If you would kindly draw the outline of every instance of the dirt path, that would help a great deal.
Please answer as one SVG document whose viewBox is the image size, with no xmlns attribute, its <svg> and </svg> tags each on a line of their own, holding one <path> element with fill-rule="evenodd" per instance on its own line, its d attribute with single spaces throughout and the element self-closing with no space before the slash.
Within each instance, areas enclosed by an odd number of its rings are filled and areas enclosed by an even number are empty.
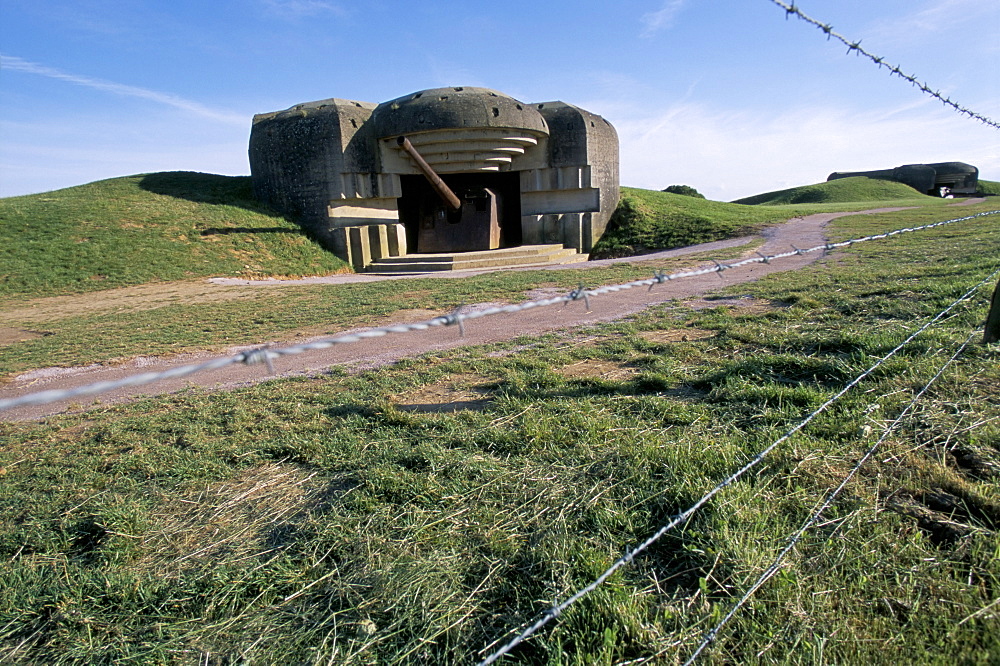
<svg viewBox="0 0 1000 666">
<path fill-rule="evenodd" d="M 471 321 L 465 327 L 465 337 L 460 337 L 457 328 L 438 328 L 366 341 L 275 359 L 273 368 L 278 376 L 313 374 L 335 365 L 357 370 L 376 367 L 426 352 L 488 343 L 628 317 L 652 305 L 678 299 L 694 299 L 731 285 L 753 281 L 770 273 L 794 270 L 819 259 L 822 253 L 812 253 L 766 264 L 756 264 L 658 285 L 651 290 L 635 289 L 590 299 L 591 309 L 588 313 L 583 303 L 547 307 Z M 98 309 L 139 309 L 153 307 L 164 302 L 199 295 L 205 299 L 244 298 L 258 289 L 317 282 L 332 284 L 363 281 L 402 279 L 369 275 L 336 275 L 305 280 L 248 282 L 244 280 L 220 280 L 159 286 L 153 285 L 117 290 L 96 296 L 43 299 L 24 310 L 40 317 L 35 321 Z M 156 372 L 213 358 L 220 354 L 186 354 L 168 358 L 140 357 L 124 364 L 42 369 L 22 374 L 0 388 L 0 399 L 46 390 L 72 388 L 101 381 L 111 381 L 139 373 Z M 165 380 L 145 386 L 117 389 L 88 400 L 88 405 L 119 403 L 141 396 L 169 393 L 193 386 L 226 389 L 274 378 L 263 366 L 232 365 L 215 371 L 207 371 L 183 379 Z M 823 227 L 830 221 L 841 216 L 895 211 L 901 208 L 887 208 L 858 212 L 829 213 L 797 218 L 763 231 L 761 253 L 769 255 L 788 251 L 791 247 L 808 248 L 824 243 Z M 0 412 L 0 420 L 27 420 L 88 409 L 86 405 L 65 401 L 39 406 L 28 406 Z M 589 263 L 598 265 L 619 261 L 647 261 L 745 245 L 755 240 L 755 236 L 706 244 L 634 258 Z M 482 270 L 432 275 L 442 279 L 457 279 Z M 246 347 L 229 349 L 225 355 L 246 351 Z M 415 320 L 429 319 L 435 314 L 423 312 Z M 531 296 L 541 299 L 555 294 L 540 293 Z M 552 270 L 582 267 L 578 264 Z M 490 307 L 492 303 L 470 307 Z M 308 341 L 298 337 L 296 344 Z"/>
</svg>

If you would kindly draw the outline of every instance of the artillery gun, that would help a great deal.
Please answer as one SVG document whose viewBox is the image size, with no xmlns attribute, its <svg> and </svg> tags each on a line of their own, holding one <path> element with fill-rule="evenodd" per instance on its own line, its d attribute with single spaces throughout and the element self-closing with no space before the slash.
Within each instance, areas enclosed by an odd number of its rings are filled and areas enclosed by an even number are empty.
<svg viewBox="0 0 1000 666">
<path fill-rule="evenodd" d="M 417 245 L 423 252 L 466 251 L 496 249 L 501 246 L 501 200 L 498 193 L 486 187 L 471 185 L 463 188 L 459 197 L 424 159 L 406 136 L 397 137 L 397 145 L 416 165 L 440 199 L 437 203 L 425 199 L 420 207 Z"/>
</svg>

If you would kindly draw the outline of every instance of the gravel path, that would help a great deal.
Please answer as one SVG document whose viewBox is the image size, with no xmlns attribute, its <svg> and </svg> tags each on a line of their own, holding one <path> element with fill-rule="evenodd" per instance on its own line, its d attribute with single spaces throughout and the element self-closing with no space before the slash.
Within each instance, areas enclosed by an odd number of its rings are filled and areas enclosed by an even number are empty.
<svg viewBox="0 0 1000 666">
<path fill-rule="evenodd" d="M 274 369 L 277 376 L 316 374 L 332 366 L 362 369 L 376 367 L 426 352 L 494 342 L 625 318 L 653 305 L 677 299 L 695 299 L 730 285 L 753 281 L 769 273 L 795 270 L 820 258 L 822 253 L 812 253 L 766 264 L 761 263 L 657 285 L 650 292 L 642 288 L 591 298 L 589 313 L 582 302 L 498 315 L 466 323 L 464 337 L 460 337 L 457 327 L 439 328 L 348 344 L 274 360 Z M 247 350 L 241 346 L 220 354 L 187 354 L 168 357 L 139 357 L 123 364 L 41 369 L 22 374 L 0 388 L 0 398 L 10 398 L 43 390 L 72 388 L 96 382 L 115 380 L 138 373 L 154 372 Z M 169 393 L 194 386 L 224 390 L 273 378 L 263 366 L 231 365 L 221 369 L 139 387 L 118 389 L 87 400 L 89 405 L 119 403 L 141 396 Z M 833 219 L 847 215 L 895 211 L 899 207 L 865 211 L 821 214 L 793 219 L 762 231 L 764 243 L 759 252 L 769 255 L 790 251 L 791 246 L 806 248 L 825 243 L 824 226 Z M 275 289 L 288 284 L 339 284 L 404 278 L 357 274 L 348 274 L 303 280 L 259 281 L 212 279 L 212 284 Z M 688 247 L 639 257 L 588 262 L 587 267 L 624 261 L 647 261 L 746 245 L 757 237 L 746 237 Z M 65 402 L 17 408 L 0 412 L 0 421 L 33 420 L 56 414 L 85 411 L 88 406 Z M 422 276 L 451 280 L 486 271 L 466 271 Z M 550 267 L 556 270 L 582 268 L 582 264 Z M 272 345 L 279 347 L 289 342 L 277 341 Z M 469 307 L 487 307 L 494 304 L 481 304 Z M 297 338 L 295 344 L 309 341 Z M 551 294 L 536 294 L 539 299 Z"/>
</svg>

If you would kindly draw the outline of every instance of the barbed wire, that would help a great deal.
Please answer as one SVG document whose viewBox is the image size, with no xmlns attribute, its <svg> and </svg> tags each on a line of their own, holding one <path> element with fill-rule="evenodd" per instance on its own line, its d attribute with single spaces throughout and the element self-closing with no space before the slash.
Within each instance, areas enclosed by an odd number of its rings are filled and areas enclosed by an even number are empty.
<svg viewBox="0 0 1000 666">
<path fill-rule="evenodd" d="M 669 531 L 688 519 L 718 493 L 741 478 L 745 473 L 756 466 L 772 451 L 797 433 L 854 387 L 894 356 L 920 334 L 945 316 L 1000 273 L 1000 268 L 973 287 L 933 318 L 917 329 L 891 351 L 877 361 L 778 439 L 755 455 L 750 461 L 710 490 L 686 510 L 676 515 L 665 525 L 634 549 L 628 550 L 592 582 L 563 601 L 546 610 L 540 618 L 502 647 L 480 662 L 478 666 L 488 666 L 535 633 L 549 622 L 559 616 L 568 608 L 601 585 L 616 571 L 630 562 Z"/>
<path fill-rule="evenodd" d="M 836 39 L 848 47 L 848 54 L 852 52 L 866 57 L 876 64 L 879 68 L 886 67 L 892 75 L 898 76 L 916 86 L 923 92 L 933 97 L 962 114 L 992 127 L 1000 129 L 1000 123 L 960 105 L 932 88 L 927 84 L 919 80 L 915 75 L 907 74 L 898 66 L 888 64 L 884 58 L 874 55 L 860 46 L 861 40 L 853 41 L 834 31 L 831 25 L 824 23 L 805 14 L 793 3 L 787 4 L 779 0 L 770 1 L 785 10 L 786 16 L 793 15 L 806 22 L 815 26 L 824 32 L 828 38 Z"/>
<path fill-rule="evenodd" d="M 622 284 L 586 289 L 581 286 L 566 295 L 503 306 L 497 306 L 464 313 L 459 311 L 420 322 L 385 326 L 282 348 L 263 347 L 230 356 L 156 372 L 143 373 L 116 380 L 103 381 L 69 389 L 53 389 L 0 400 L 0 412 L 18 407 L 41 405 L 95 395 L 123 388 L 145 385 L 168 379 L 174 379 L 238 364 L 250 365 L 265 364 L 273 372 L 272 360 L 279 358 L 390 335 L 422 331 L 437 327 L 457 325 L 464 336 L 464 322 L 505 313 L 510 314 L 553 305 L 563 305 L 583 299 L 589 311 L 589 298 L 644 286 L 651 290 L 654 286 L 670 281 L 709 274 L 758 263 L 768 264 L 772 261 L 817 252 L 825 252 L 863 242 L 888 238 L 899 234 L 924 230 L 992 215 L 1000 214 L 1000 209 L 913 227 L 909 227 L 835 243 L 827 243 L 804 249 L 793 247 L 792 251 L 770 255 L 757 254 L 758 256 L 727 264 L 716 262 L 714 267 L 667 274 L 656 270 L 653 277 Z"/>
<path fill-rule="evenodd" d="M 932 378 L 913 397 L 892 423 L 886 428 L 881 436 L 865 453 L 857 462 L 838 486 L 828 494 L 825 500 L 818 508 L 789 539 L 786 546 L 769 566 L 734 605 L 730 610 L 705 636 L 692 655 L 684 662 L 684 666 L 688 666 L 693 663 L 705 648 L 715 640 L 719 632 L 758 589 L 779 571 L 781 564 L 795 546 L 799 543 L 805 532 L 817 522 L 823 513 L 832 503 L 854 476 L 917 404 L 920 398 L 943 374 L 948 367 L 961 355 L 978 331 L 973 331 L 951 357 L 946 361 Z"/>
</svg>

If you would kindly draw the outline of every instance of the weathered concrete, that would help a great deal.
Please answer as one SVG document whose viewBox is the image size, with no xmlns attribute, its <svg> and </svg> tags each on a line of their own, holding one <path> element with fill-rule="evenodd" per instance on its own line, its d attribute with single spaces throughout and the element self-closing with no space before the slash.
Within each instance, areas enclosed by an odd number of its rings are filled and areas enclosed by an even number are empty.
<svg viewBox="0 0 1000 666">
<path fill-rule="evenodd" d="M 924 194 L 943 195 L 951 194 L 974 195 L 978 189 L 978 167 L 960 162 L 947 162 L 943 163 L 904 165 L 891 169 L 861 172 L 834 172 L 828 176 L 828 181 L 850 177 L 863 177 L 900 182 L 909 186 Z"/>
<path fill-rule="evenodd" d="M 420 91 L 377 105 L 334 98 L 295 106 L 285 111 L 255 116 L 250 141 L 250 161 L 255 192 L 265 202 L 296 217 L 312 229 L 333 251 L 362 271 L 376 258 L 398 254 L 515 247 L 525 244 L 558 243 L 579 253 L 588 253 L 602 234 L 619 198 L 618 135 L 606 119 L 562 101 L 526 104 L 501 93 L 484 88 L 456 87 Z M 400 149 L 400 137 L 406 137 L 414 150 L 450 188 L 467 197 L 467 205 L 448 215 L 420 172 L 415 157 Z M 486 189 L 494 195 L 496 230 L 483 235 L 465 227 L 488 223 L 471 220 L 475 201 Z M 471 237 L 488 239 L 489 247 L 465 247 Z M 382 245 L 383 238 L 402 240 Z M 361 227 L 378 227 L 364 234 Z"/>
</svg>

